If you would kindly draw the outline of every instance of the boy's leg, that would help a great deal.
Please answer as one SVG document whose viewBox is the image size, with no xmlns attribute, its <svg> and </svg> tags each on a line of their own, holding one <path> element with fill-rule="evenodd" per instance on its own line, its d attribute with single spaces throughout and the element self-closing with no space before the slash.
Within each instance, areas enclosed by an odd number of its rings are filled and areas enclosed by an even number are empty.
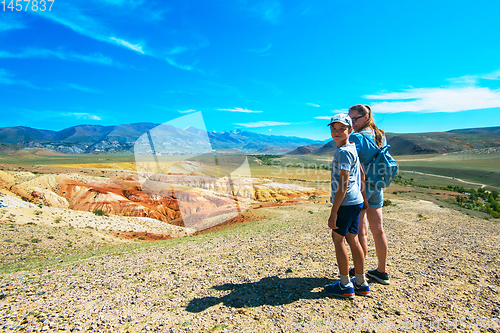
<svg viewBox="0 0 500 333">
<path fill-rule="evenodd" d="M 374 239 L 375 246 L 378 262 L 378 266 L 377 270 L 381 273 L 386 272 L 386 263 L 388 251 L 388 247 L 386 238 L 385 233 L 383 227 L 383 222 L 382 207 L 378 208 L 367 208 L 367 215 L 370 226 L 371 231 Z"/>
<path fill-rule="evenodd" d="M 348 233 L 346 237 L 347 240 L 350 247 L 353 258 L 354 265 L 356 274 L 364 274 L 364 260 L 365 256 L 364 255 L 363 250 L 358 239 L 358 235 L 356 234 Z"/>
<path fill-rule="evenodd" d="M 343 236 L 339 234 L 332 230 L 332 237 L 335 248 L 337 264 L 338 266 L 340 275 L 348 275 L 348 256 L 347 249 L 344 242 L 345 236 Z"/>
</svg>

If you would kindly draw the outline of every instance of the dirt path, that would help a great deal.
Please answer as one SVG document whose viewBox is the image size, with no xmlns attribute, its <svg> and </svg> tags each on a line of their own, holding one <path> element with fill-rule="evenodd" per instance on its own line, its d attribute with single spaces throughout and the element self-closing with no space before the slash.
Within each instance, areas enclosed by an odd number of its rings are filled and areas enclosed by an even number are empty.
<svg viewBox="0 0 500 333">
<path fill-rule="evenodd" d="M 427 173 L 417 172 L 419 171 L 406 170 L 402 170 L 405 172 L 410 172 L 423 175 L 433 176 L 443 178 L 450 179 L 465 183 L 475 185 L 481 186 L 483 188 L 487 186 L 486 184 L 476 183 L 463 180 L 458 178 L 447 176 L 440 175 Z"/>
<path fill-rule="evenodd" d="M 398 328 L 402 331 L 480 331 L 478 325 L 499 333 L 500 296 L 500 223 L 478 219 L 422 201 L 394 200 L 395 205 L 384 208 L 385 224 L 389 246 L 389 267 L 392 285 L 387 286 L 371 283 L 374 298 L 357 297 L 352 301 L 333 298 L 323 291 L 323 286 L 337 277 L 333 246 L 326 224 L 329 208 L 326 204 L 310 204 L 282 207 L 272 207 L 255 210 L 271 217 L 209 234 L 187 237 L 174 246 L 161 245 L 85 260 L 63 262 L 51 267 L 0 275 L 0 325 L 4 330 L 45 331 L 67 331 L 134 332 L 138 331 L 185 332 L 356 332 L 364 331 L 393 332 Z M 366 269 L 375 268 L 374 247 L 370 237 Z"/>
</svg>

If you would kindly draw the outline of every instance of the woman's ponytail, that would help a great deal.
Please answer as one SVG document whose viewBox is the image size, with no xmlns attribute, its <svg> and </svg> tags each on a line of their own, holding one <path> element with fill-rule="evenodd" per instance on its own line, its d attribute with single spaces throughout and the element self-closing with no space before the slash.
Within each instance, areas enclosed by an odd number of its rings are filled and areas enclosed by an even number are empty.
<svg viewBox="0 0 500 333">
<path fill-rule="evenodd" d="M 380 148 L 383 147 L 383 140 L 385 133 L 385 132 L 377 127 L 374 120 L 372 113 L 371 107 L 368 105 L 359 104 L 350 107 L 349 110 L 354 110 L 358 112 L 361 116 L 363 116 L 367 114 L 369 115 L 368 119 L 366 122 L 359 130 L 360 131 L 366 128 L 371 128 L 373 131 L 375 135 L 376 143 Z"/>
</svg>

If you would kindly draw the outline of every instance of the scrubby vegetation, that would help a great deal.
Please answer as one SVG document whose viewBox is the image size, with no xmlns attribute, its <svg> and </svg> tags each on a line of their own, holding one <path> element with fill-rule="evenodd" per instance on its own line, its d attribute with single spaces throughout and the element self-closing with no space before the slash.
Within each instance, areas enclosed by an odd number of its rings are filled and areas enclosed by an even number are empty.
<svg viewBox="0 0 500 333">
<path fill-rule="evenodd" d="M 443 186 L 431 185 L 416 183 L 413 178 L 407 179 L 403 178 L 400 173 L 395 177 L 394 182 L 397 184 L 418 187 L 432 189 L 437 189 L 456 192 L 461 194 L 456 195 L 456 201 L 454 203 L 464 208 L 484 212 L 496 218 L 500 218 L 500 205 L 498 201 L 499 193 L 498 191 L 489 191 L 481 187 L 477 189 L 471 188 L 465 188 L 461 186 L 451 186 L 453 185 Z"/>
<path fill-rule="evenodd" d="M 103 210 L 99 209 L 98 210 L 94 210 L 93 213 L 97 216 L 107 216 L 107 215 Z"/>
</svg>

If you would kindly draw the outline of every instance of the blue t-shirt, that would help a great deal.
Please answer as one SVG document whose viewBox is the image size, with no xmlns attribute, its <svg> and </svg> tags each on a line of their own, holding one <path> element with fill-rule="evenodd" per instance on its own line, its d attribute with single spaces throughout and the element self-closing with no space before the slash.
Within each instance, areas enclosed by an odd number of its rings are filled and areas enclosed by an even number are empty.
<svg viewBox="0 0 500 333">
<path fill-rule="evenodd" d="M 358 156 L 365 170 L 366 170 L 366 165 L 374 158 L 378 151 L 368 140 L 370 140 L 360 133 L 363 133 L 372 139 L 376 145 L 375 132 L 370 128 L 365 128 L 359 132 L 355 132 L 350 135 L 349 141 L 355 144 Z M 384 135 L 383 140 L 383 144 L 386 145 L 386 139 Z"/>
<path fill-rule="evenodd" d="M 356 151 L 356 145 L 349 143 L 337 149 L 334 155 L 332 163 L 331 183 L 332 197 L 332 203 L 335 196 L 335 194 L 339 186 L 339 178 L 340 170 L 345 170 L 349 171 L 348 186 L 344 199 L 341 204 L 341 206 L 356 205 L 363 203 L 363 197 L 361 191 L 361 184 L 358 155 Z"/>
</svg>

